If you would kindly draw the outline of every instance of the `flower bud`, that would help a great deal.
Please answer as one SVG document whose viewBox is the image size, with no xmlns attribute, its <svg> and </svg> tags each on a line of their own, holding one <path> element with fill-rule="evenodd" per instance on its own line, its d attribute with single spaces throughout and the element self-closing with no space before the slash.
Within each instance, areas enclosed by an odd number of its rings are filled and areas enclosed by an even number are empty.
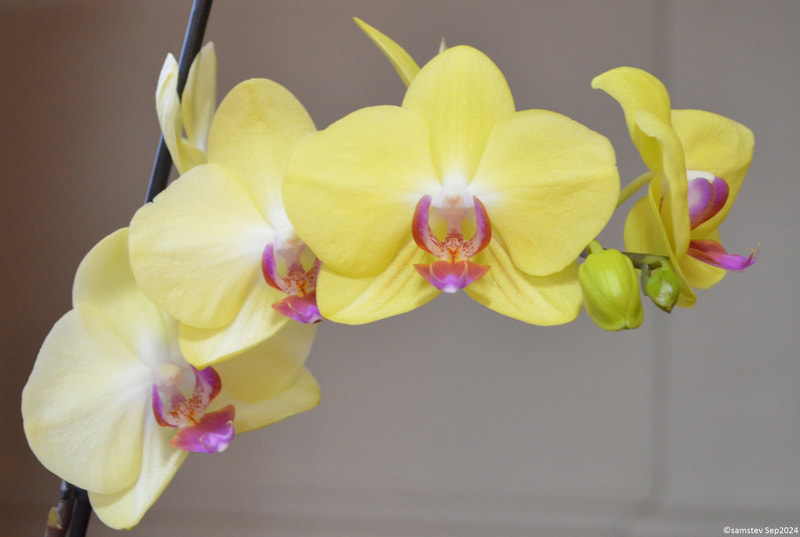
<svg viewBox="0 0 800 537">
<path fill-rule="evenodd" d="M 680 292 L 680 281 L 668 263 L 664 262 L 661 267 L 651 270 L 642 270 L 642 287 L 644 291 L 659 308 L 669 314 L 679 298 Z"/>
<path fill-rule="evenodd" d="M 618 250 L 604 250 L 590 254 L 579 268 L 579 281 L 583 292 L 586 310 L 595 323 L 603 329 L 611 331 L 639 327 L 643 320 L 643 313 L 637 278 L 632 261 Z"/>
</svg>

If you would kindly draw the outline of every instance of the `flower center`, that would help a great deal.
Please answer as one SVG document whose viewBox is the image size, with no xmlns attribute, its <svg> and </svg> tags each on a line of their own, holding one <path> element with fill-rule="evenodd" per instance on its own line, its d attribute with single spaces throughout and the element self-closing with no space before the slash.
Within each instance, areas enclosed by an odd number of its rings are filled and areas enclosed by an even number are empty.
<svg viewBox="0 0 800 537">
<path fill-rule="evenodd" d="M 430 264 L 416 264 L 415 268 L 433 286 L 445 292 L 453 293 L 467 286 L 488 272 L 490 267 L 473 263 L 468 260 L 487 246 L 491 240 L 491 224 L 484 205 L 477 197 L 469 196 L 462 188 L 444 187 L 434 198 L 427 195 L 419 200 L 412 221 L 412 234 L 418 246 L 436 257 L 437 261 Z M 444 239 L 439 239 L 431 228 L 430 217 L 432 213 L 444 223 Z M 475 230 L 470 239 L 464 237 L 464 226 L 470 222 L 473 213 Z"/>
<path fill-rule="evenodd" d="M 235 409 L 232 404 L 218 411 L 206 412 L 211 402 L 221 390 L 221 379 L 213 368 L 209 367 L 201 371 L 190 365 L 195 380 L 191 395 L 187 398 L 181 390 L 183 379 L 183 369 L 174 363 L 163 363 L 154 370 L 154 383 L 152 389 L 152 406 L 156 420 L 161 426 L 178 428 L 178 432 L 169 443 L 172 447 L 186 451 L 212 453 L 222 452 L 227 448 L 235 433 L 233 424 Z"/>
<path fill-rule="evenodd" d="M 320 261 L 291 229 L 278 234 L 275 241 L 265 247 L 262 257 L 262 272 L 267 283 L 271 286 L 289 295 L 271 306 L 279 312 L 299 322 L 307 324 L 322 321 L 316 302 L 316 283 L 321 265 Z"/>
</svg>

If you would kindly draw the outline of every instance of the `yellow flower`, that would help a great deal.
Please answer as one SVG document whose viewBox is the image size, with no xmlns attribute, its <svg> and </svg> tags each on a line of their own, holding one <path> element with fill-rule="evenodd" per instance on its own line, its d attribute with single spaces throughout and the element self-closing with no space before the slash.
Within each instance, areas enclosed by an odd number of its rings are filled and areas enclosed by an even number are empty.
<svg viewBox="0 0 800 537">
<path fill-rule="evenodd" d="M 165 141 L 177 170 L 182 174 L 197 165 L 205 163 L 207 159 L 206 153 L 209 128 L 214 114 L 216 94 L 216 77 L 217 63 L 213 43 L 207 43 L 196 56 L 191 64 L 182 98 L 177 94 L 178 65 L 172 53 L 167 55 L 159 77 L 156 93 L 156 109 L 159 122 Z"/>
<path fill-rule="evenodd" d="M 505 77 L 490 59 L 473 47 L 451 47 L 434 58 L 414 76 L 401 107 L 383 106 L 361 109 L 297 143 L 283 191 L 287 212 L 298 233 L 323 262 L 317 289 L 318 305 L 323 316 L 345 323 L 363 323 L 408 311 L 434 298 L 441 290 L 452 291 L 465 287 L 468 294 L 491 309 L 531 323 L 547 325 L 572 321 L 581 307 L 576 258 L 590 240 L 596 236 L 612 214 L 619 188 L 613 150 L 607 139 L 563 115 L 541 110 L 516 111 Z"/>
<path fill-rule="evenodd" d="M 234 87 L 219 106 L 209 132 L 208 163 L 190 169 L 151 202 L 138 210 L 131 223 L 131 262 L 136 279 L 147 297 L 180 322 L 181 348 L 187 360 L 198 368 L 226 359 L 272 336 L 292 318 L 308 324 L 320 320 L 314 290 L 319 264 L 295 233 L 284 210 L 280 191 L 291 151 L 298 139 L 316 129 L 307 112 L 290 92 L 273 81 L 253 78 Z"/>
<path fill-rule="evenodd" d="M 115 529 L 134 527 L 163 491 L 190 451 L 217 452 L 224 450 L 234 434 L 259 428 L 316 406 L 319 400 L 319 386 L 303 365 L 312 341 L 296 331 L 301 325 L 289 325 L 277 335 L 234 360 L 198 372 L 182 359 L 177 342 L 177 323 L 150 303 L 137 287 L 128 264 L 127 229 L 122 229 L 105 238 L 90 251 L 79 267 L 73 287 L 73 308 L 56 323 L 44 342 L 22 396 L 22 413 L 26 437 L 37 458 L 53 473 L 87 491 L 94 510 L 102 521 Z"/>
<path fill-rule="evenodd" d="M 737 122 L 709 112 L 694 110 L 671 110 L 669 95 L 661 82 L 645 71 L 628 67 L 619 67 L 598 76 L 592 82 L 592 87 L 603 90 L 617 100 L 622 107 L 632 140 L 650 171 L 640 179 L 649 182 L 649 194 L 637 202 L 629 214 L 625 226 L 625 245 L 629 251 L 667 256 L 680 280 L 681 291 L 677 306 L 693 307 L 696 297 L 692 288 L 706 289 L 721 281 L 727 270 L 743 270 L 755 261 L 755 253 L 747 257 L 727 253 L 722 246 L 717 229 L 732 207 L 752 158 L 754 140 L 751 130 Z"/>
</svg>

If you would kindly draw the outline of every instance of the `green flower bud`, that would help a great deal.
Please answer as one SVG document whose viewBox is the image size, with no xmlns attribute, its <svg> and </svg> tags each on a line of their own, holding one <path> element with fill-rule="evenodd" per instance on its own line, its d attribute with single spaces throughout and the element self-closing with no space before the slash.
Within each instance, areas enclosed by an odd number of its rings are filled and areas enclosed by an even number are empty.
<svg viewBox="0 0 800 537">
<path fill-rule="evenodd" d="M 642 271 L 642 287 L 644 291 L 659 308 L 669 314 L 679 298 L 680 292 L 680 282 L 677 276 L 671 268 L 668 262 L 664 261 L 661 267 L 656 268 L 652 271 L 644 269 Z"/>
<path fill-rule="evenodd" d="M 606 330 L 613 331 L 639 327 L 644 319 L 637 277 L 632 261 L 618 250 L 602 250 L 589 255 L 579 269 L 578 274 L 587 312 L 596 324 Z"/>
</svg>

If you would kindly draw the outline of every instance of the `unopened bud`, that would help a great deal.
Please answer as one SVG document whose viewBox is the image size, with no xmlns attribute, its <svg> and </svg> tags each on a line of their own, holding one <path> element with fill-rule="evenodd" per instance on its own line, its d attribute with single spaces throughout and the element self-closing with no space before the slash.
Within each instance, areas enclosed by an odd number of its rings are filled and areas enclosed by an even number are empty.
<svg viewBox="0 0 800 537">
<path fill-rule="evenodd" d="M 651 271 L 642 269 L 642 287 L 644 291 L 659 308 L 668 313 L 673 309 L 680 295 L 680 282 L 677 275 L 665 261 L 662 266 Z"/>
<path fill-rule="evenodd" d="M 636 273 L 632 261 L 619 251 L 610 249 L 591 253 L 579 268 L 579 281 L 583 292 L 586 310 L 595 323 L 605 330 L 613 331 L 640 327 L 643 320 L 643 312 Z"/>
</svg>

